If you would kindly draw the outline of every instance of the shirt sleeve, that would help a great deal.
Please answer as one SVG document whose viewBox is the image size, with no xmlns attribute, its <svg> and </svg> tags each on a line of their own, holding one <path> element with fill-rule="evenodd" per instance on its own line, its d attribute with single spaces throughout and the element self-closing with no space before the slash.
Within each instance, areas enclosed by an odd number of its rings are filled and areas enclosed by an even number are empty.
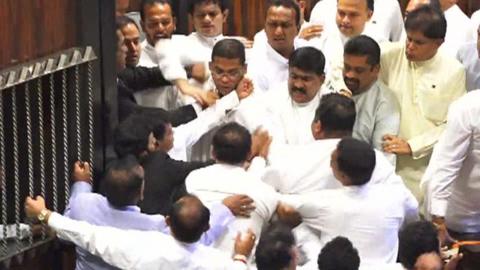
<svg viewBox="0 0 480 270">
<path fill-rule="evenodd" d="M 75 199 L 79 194 L 86 193 L 90 193 L 92 192 L 92 188 L 91 184 L 83 181 L 77 181 L 72 185 L 70 195 L 69 202 L 65 209 L 64 214 L 66 216 L 70 216 L 71 212 L 71 204 L 74 203 Z"/>
<path fill-rule="evenodd" d="M 465 159 L 470 146 L 472 133 L 471 118 L 467 111 L 459 104 L 453 104 L 448 117 L 448 123 L 446 127 L 444 135 L 436 147 L 436 151 L 435 160 L 431 159 L 431 163 L 435 165 L 429 185 L 431 192 L 431 214 L 439 216 L 444 216 L 446 211 L 448 199 L 451 193 L 450 186 L 457 177 Z"/>
<path fill-rule="evenodd" d="M 109 227 L 98 226 L 92 225 L 82 221 L 77 221 L 64 217 L 57 213 L 52 213 L 49 218 L 48 225 L 55 230 L 59 238 L 65 240 L 72 242 L 77 246 L 86 250 L 92 254 L 101 257 L 104 261 L 113 266 L 123 269 L 159 269 L 166 267 L 165 269 L 169 269 L 182 260 L 182 254 L 168 244 L 173 242 L 168 236 L 158 232 L 127 231 Z"/>
<path fill-rule="evenodd" d="M 376 115 L 375 126 L 373 130 L 372 139 L 373 147 L 376 149 L 383 149 L 383 136 L 387 134 L 398 135 L 400 126 L 400 112 L 398 103 L 392 92 L 391 95 L 388 95 L 387 102 L 382 103 L 378 109 Z M 394 165 L 396 164 L 396 155 L 389 153 L 383 152 L 389 161 Z M 392 90 L 386 89 L 381 89 L 381 91 L 390 91 Z"/>
</svg>

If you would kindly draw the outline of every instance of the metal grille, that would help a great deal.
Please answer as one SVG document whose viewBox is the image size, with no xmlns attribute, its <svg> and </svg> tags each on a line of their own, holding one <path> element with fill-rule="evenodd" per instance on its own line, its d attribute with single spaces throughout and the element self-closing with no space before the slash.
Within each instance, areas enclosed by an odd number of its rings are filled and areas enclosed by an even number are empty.
<svg viewBox="0 0 480 270">
<path fill-rule="evenodd" d="M 7 266 L 12 257 L 21 258 L 24 251 L 50 240 L 47 236 L 45 227 L 40 227 L 41 234 L 32 236 L 23 212 L 23 203 L 26 196 L 44 195 L 48 205 L 56 211 L 62 212 L 68 202 L 71 167 L 75 160 L 84 159 L 93 163 L 93 74 L 92 61 L 96 59 L 91 47 L 85 48 L 73 48 L 42 59 L 0 72 L 0 203 L 1 207 L 0 216 L 1 227 L 0 232 L 0 262 Z"/>
</svg>

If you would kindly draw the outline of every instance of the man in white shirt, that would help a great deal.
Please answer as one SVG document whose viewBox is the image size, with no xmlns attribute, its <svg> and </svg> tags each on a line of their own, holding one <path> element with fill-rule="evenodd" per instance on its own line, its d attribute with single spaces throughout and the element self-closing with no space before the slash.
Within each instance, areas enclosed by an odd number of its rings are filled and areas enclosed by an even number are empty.
<svg viewBox="0 0 480 270">
<path fill-rule="evenodd" d="M 476 89 L 480 89 L 480 25 L 478 25 L 477 30 L 477 42 L 474 42 L 463 45 L 459 50 L 457 54 L 457 60 L 461 62 L 464 66 L 466 71 L 466 83 L 467 91 L 471 91 Z"/>
<path fill-rule="evenodd" d="M 367 24 L 367 28 L 372 27 L 376 29 L 376 33 L 381 40 L 399 41 L 403 31 L 403 20 L 400 7 L 399 2 L 395 0 L 374 0 L 372 11 L 375 11 Z M 318 24 L 323 26 L 324 33 L 335 29 L 335 15 L 338 0 L 323 0 L 318 2 L 312 10 L 310 17 L 310 22 L 313 24 Z"/>
<path fill-rule="evenodd" d="M 385 136 L 384 151 L 397 154 L 397 172 L 421 203 L 424 195 L 419 188 L 419 183 L 430 158 L 431 151 L 444 128 L 449 104 L 465 93 L 465 72 L 463 67 L 459 62 L 438 50 L 444 39 L 446 30 L 446 22 L 442 12 L 427 5 L 419 7 L 408 14 L 405 23 L 408 38 L 406 43 L 382 44 L 380 79 L 395 93 L 400 105 L 400 131 L 398 136 L 389 134 Z"/>
<path fill-rule="evenodd" d="M 343 236 L 348 238 L 358 250 L 362 266 L 367 266 L 371 264 L 395 262 L 397 258 L 398 244 L 398 233 L 402 225 L 417 218 L 417 209 L 418 205 L 414 197 L 401 182 L 377 184 L 373 185 L 368 184 L 376 165 L 376 153 L 367 143 L 351 138 L 344 138 L 338 144 L 336 149 L 332 152 L 331 165 L 333 173 L 342 186 L 341 188 L 324 190 L 307 194 L 282 196 L 282 201 L 293 206 L 298 212 L 307 226 L 320 234 L 320 241 L 322 246 L 337 236 Z M 293 211 L 287 208 L 287 212 Z M 281 213 L 282 209 L 276 211 Z"/>
<path fill-rule="evenodd" d="M 249 231 L 240 237 L 240 233 L 236 238 L 233 259 L 229 254 L 210 247 L 203 246 L 197 242 L 201 235 L 208 227 L 209 211 L 196 197 L 189 195 L 176 202 L 167 218 L 167 223 L 171 231 L 171 236 L 157 231 L 145 231 L 123 230 L 115 228 L 91 225 L 85 222 L 71 220 L 47 209 L 43 198 L 39 196 L 34 200 L 28 196 L 25 203 L 25 212 L 28 217 L 37 218 L 52 228 L 60 239 L 71 241 L 77 246 L 89 251 L 93 255 L 101 257 L 105 262 L 120 269 L 139 270 L 195 269 L 204 270 L 216 269 L 220 270 L 235 269 L 247 269 L 246 261 L 254 245 L 255 235 Z"/>
<path fill-rule="evenodd" d="M 227 196 L 240 193 L 245 194 L 254 200 L 255 206 L 255 210 L 251 214 L 249 218 L 236 218 L 232 225 L 230 225 L 225 234 L 217 240 L 215 246 L 221 250 L 228 252 L 232 250 L 235 237 L 239 231 L 244 231 L 248 228 L 251 228 L 255 235 L 260 235 L 263 226 L 268 223 L 276 209 L 278 199 L 277 194 L 272 188 L 260 180 L 258 176 L 252 170 L 262 169 L 260 167 L 265 166 L 265 160 L 260 157 L 254 158 L 248 172 L 244 169 L 252 144 L 252 139 L 250 133 L 243 127 L 236 123 L 228 123 L 220 128 L 215 134 L 212 141 L 212 154 L 216 162 L 216 164 L 197 170 L 191 172 L 188 176 L 185 183 L 187 191 L 198 196 L 207 207 L 213 203 L 223 200 Z M 268 151 L 269 141 L 265 141 L 260 142 L 260 156 L 266 157 Z"/>
<path fill-rule="evenodd" d="M 455 57 L 460 47 L 466 43 L 472 42 L 476 40 L 476 28 L 473 28 L 471 21 L 456 4 L 457 0 L 410 0 L 406 9 L 406 13 L 410 12 L 422 5 L 433 3 L 433 6 L 440 6 L 440 8 L 444 13 L 445 18 L 447 22 L 447 28 L 444 42 L 440 48 L 450 56 Z"/>
<path fill-rule="evenodd" d="M 422 184 L 426 193 L 429 198 L 428 211 L 432 216 L 433 222 L 446 227 L 457 234 L 477 234 L 477 239 L 467 239 L 471 240 L 480 240 L 480 204 L 478 199 L 480 195 L 480 122 L 479 118 L 480 108 L 480 91 L 475 90 L 462 97 L 450 106 L 447 124 L 443 135 L 435 147 L 427 172 L 422 180 Z"/>
<path fill-rule="evenodd" d="M 294 0 L 272 0 L 267 7 L 267 11 L 264 28 L 267 36 L 268 43 L 265 49 L 252 50 L 252 59 L 248 64 L 248 72 L 256 85 L 263 91 L 269 91 L 278 82 L 286 81 L 288 77 L 288 60 L 294 49 L 294 40 L 298 33 L 300 25 L 300 8 Z"/>
<path fill-rule="evenodd" d="M 356 116 L 355 125 L 353 129 L 353 137 L 368 143 L 378 150 L 383 152 L 383 136 L 387 134 L 398 135 L 400 123 L 400 113 L 397 99 L 391 90 L 377 79 L 380 69 L 380 47 L 373 39 L 367 36 L 361 35 L 349 40 L 345 46 L 344 51 L 344 57 L 343 78 L 346 85 L 352 93 L 352 98 L 355 102 L 356 112 Z M 389 153 L 384 153 L 394 166 L 396 161 L 396 155 Z"/>
<path fill-rule="evenodd" d="M 277 84 L 264 96 L 270 113 L 270 117 L 276 132 L 272 134 L 275 141 L 290 144 L 302 144 L 310 142 L 314 140 L 310 131 L 310 127 L 320 100 L 321 94 L 321 88 L 325 78 L 324 72 L 325 60 L 324 56 L 322 52 L 312 47 L 304 47 L 296 50 L 292 53 L 288 61 L 288 81 Z"/>
<path fill-rule="evenodd" d="M 239 87 L 245 87 L 241 85 L 249 80 L 245 77 L 247 66 L 245 62 L 245 49 L 243 44 L 239 41 L 235 39 L 230 39 L 226 38 L 216 43 L 212 51 L 212 58 L 209 67 L 212 78 L 209 82 L 216 93 L 221 97 L 226 96 Z M 265 119 L 268 115 L 260 93 L 255 92 L 247 98 L 242 100 L 238 106 L 229 111 L 223 119 L 222 123 L 231 122 L 236 122 L 246 127 L 250 132 L 254 132 L 258 127 L 263 126 L 269 122 Z M 192 147 L 190 153 L 189 160 L 199 161 L 203 161 L 211 159 L 211 141 L 216 129 L 212 129 L 204 134 Z"/>
<path fill-rule="evenodd" d="M 474 12 L 471 17 L 471 20 L 473 24 L 473 28 L 476 29 L 480 26 L 480 10 L 478 10 Z"/>
</svg>

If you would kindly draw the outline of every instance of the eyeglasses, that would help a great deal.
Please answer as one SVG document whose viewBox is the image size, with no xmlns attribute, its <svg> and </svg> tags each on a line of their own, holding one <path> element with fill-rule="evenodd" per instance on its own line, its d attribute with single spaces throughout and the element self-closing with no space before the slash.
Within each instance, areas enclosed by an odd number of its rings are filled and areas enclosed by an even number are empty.
<svg viewBox="0 0 480 270">
<path fill-rule="evenodd" d="M 212 69 L 211 72 L 212 76 L 218 78 L 226 77 L 229 79 L 235 79 L 242 75 L 242 71 L 239 69 L 229 71 L 225 71 L 217 69 Z"/>
</svg>

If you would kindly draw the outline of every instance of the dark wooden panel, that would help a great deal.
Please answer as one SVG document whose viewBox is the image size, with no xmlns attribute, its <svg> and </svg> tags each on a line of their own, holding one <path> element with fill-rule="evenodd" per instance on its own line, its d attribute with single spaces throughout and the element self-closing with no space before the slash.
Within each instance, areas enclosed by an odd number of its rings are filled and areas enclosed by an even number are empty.
<svg viewBox="0 0 480 270">
<path fill-rule="evenodd" d="M 77 19 L 75 10 L 77 1 L 73 0 L 2 0 L 0 6 L 0 49 L 0 69 L 19 63 L 36 58 L 41 57 L 59 50 L 66 49 L 75 45 L 77 32 L 75 23 Z"/>
</svg>

